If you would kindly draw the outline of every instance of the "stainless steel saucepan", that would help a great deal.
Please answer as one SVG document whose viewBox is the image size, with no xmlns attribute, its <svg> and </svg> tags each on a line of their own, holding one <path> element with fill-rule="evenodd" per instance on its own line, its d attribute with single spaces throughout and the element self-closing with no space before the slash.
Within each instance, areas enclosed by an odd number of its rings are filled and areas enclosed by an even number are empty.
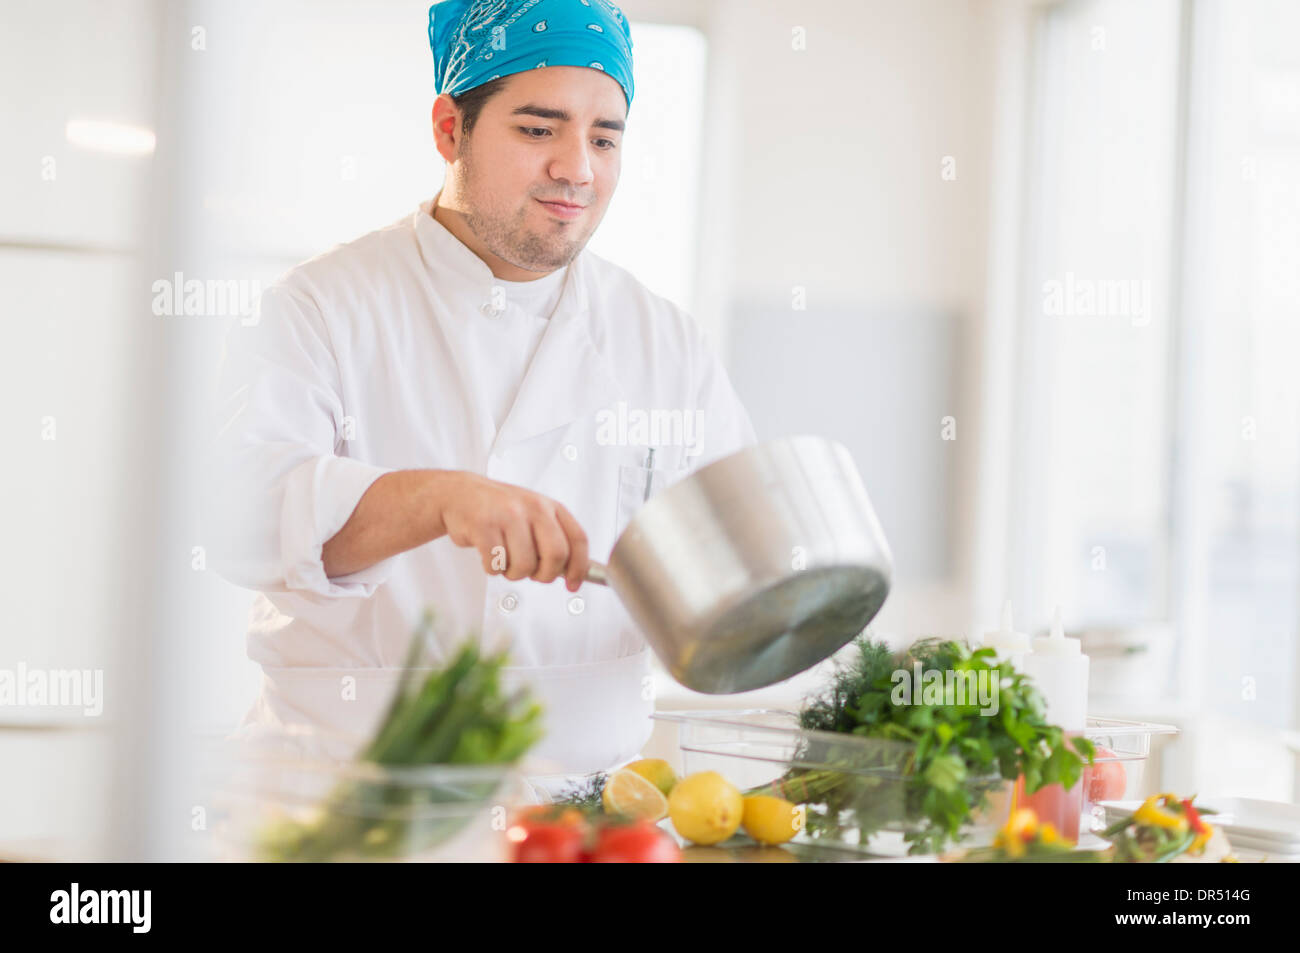
<svg viewBox="0 0 1300 953">
<path fill-rule="evenodd" d="M 711 463 L 645 501 L 618 538 L 607 563 L 592 562 L 586 580 L 611 586 L 673 677 L 690 689 L 715 694 L 742 692 L 782 681 L 824 660 L 858 634 L 876 614 L 889 594 L 893 559 L 854 462 L 844 445 L 816 436 L 795 436 L 758 444 Z"/>
</svg>

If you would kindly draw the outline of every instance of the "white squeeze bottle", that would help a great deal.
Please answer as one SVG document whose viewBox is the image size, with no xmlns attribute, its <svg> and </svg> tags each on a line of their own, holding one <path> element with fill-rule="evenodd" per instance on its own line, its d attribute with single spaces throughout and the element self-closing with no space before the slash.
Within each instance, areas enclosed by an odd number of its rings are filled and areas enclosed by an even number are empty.
<svg viewBox="0 0 1300 953">
<path fill-rule="evenodd" d="M 1016 632 L 1013 627 L 1012 608 L 1011 601 L 1007 600 L 1002 607 L 1001 626 L 999 630 L 986 632 L 983 637 L 982 646 L 994 649 L 998 661 L 1009 661 L 1017 671 L 1023 671 L 1024 661 L 1031 649 L 1030 640 L 1028 634 Z"/>
<path fill-rule="evenodd" d="M 1032 650 L 1025 658 L 1024 670 L 1046 700 L 1046 722 L 1063 728 L 1067 738 L 1080 736 L 1085 730 L 1089 664 L 1088 656 L 1082 653 L 1080 640 L 1064 636 L 1061 609 L 1057 607 L 1049 636 L 1032 639 Z M 1067 841 L 1077 842 L 1080 818 L 1083 808 L 1084 785 L 1082 780 L 1067 791 L 1058 784 L 1046 787 L 1025 799 L 1024 804 L 1035 809 L 1041 821 L 1050 821 Z"/>
<path fill-rule="evenodd" d="M 1055 612 L 1052 628 L 1049 636 L 1039 636 L 1032 639 L 1032 651 L 1024 658 L 1024 671 L 1032 680 L 1044 697 L 1047 705 L 1047 722 L 1064 728 L 1067 732 L 1082 733 L 1085 729 L 1089 671 L 1089 657 L 1081 652 L 1081 640 L 1065 637 L 1059 606 Z"/>
</svg>

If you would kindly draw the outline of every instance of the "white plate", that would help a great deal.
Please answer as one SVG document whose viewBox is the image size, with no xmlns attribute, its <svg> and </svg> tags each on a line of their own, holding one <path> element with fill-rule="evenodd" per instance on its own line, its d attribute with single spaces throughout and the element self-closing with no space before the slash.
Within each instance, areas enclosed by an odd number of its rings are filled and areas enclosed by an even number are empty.
<svg viewBox="0 0 1300 953">
<path fill-rule="evenodd" d="M 1258 851 L 1271 852 L 1278 855 L 1283 855 L 1300 858 L 1300 848 L 1293 844 L 1262 840 L 1237 832 L 1227 833 L 1230 842 L 1234 848 L 1240 847 Z"/>
<path fill-rule="evenodd" d="M 1231 852 L 1239 861 L 1249 863 L 1257 862 L 1280 863 L 1300 863 L 1300 853 L 1288 854 L 1270 850 L 1260 850 L 1252 848 L 1238 847 L 1234 845 Z"/>
<path fill-rule="evenodd" d="M 1217 812 L 1206 816 L 1207 820 L 1223 829 L 1235 844 L 1237 836 L 1243 836 L 1251 842 L 1282 852 L 1300 852 L 1300 806 L 1287 803 L 1245 798 L 1209 798 L 1197 802 Z M 1144 802 L 1136 801 L 1101 801 L 1109 816 L 1121 817 L 1130 814 Z"/>
</svg>

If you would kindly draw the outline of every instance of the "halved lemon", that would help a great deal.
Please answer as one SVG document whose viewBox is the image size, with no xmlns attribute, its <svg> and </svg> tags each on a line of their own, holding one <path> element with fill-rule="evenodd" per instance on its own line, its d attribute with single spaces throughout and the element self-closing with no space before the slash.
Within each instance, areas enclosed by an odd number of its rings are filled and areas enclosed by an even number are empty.
<svg viewBox="0 0 1300 953">
<path fill-rule="evenodd" d="M 654 758 L 645 758 L 627 764 L 624 768 L 635 772 L 653 783 L 667 798 L 670 794 L 677 781 L 674 771 L 666 760 Z"/>
<path fill-rule="evenodd" d="M 602 802 L 607 813 L 656 822 L 668 815 L 668 801 L 657 786 L 635 771 L 623 768 L 610 775 L 602 791 Z"/>
</svg>

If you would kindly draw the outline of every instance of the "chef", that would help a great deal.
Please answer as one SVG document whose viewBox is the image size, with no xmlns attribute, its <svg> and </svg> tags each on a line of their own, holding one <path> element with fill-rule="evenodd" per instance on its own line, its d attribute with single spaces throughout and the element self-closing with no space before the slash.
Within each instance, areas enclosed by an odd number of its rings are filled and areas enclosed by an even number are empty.
<svg viewBox="0 0 1300 953">
<path fill-rule="evenodd" d="M 248 654 L 263 670 L 260 696 L 242 726 L 248 732 L 312 732 L 337 756 L 348 756 L 376 729 L 392 693 L 413 632 L 426 606 L 435 611 L 435 665 L 442 665 L 465 639 L 477 639 L 485 652 L 508 650 L 507 689 L 527 684 L 544 707 L 546 735 L 533 754 L 560 775 L 606 770 L 636 756 L 650 734 L 653 686 L 647 644 L 611 590 L 582 582 L 590 559 L 604 560 L 622 528 L 648 497 L 709 462 L 755 441 L 753 428 L 705 334 L 681 308 L 646 289 L 632 274 L 585 249 L 615 193 L 633 88 L 630 32 L 621 10 L 608 0 L 445 0 L 430 8 L 429 34 L 435 67 L 434 139 L 447 168 L 442 190 L 401 219 L 291 269 L 262 294 L 258 320 L 231 328 L 220 374 L 221 419 L 211 465 L 207 526 L 214 565 L 231 582 L 257 591 L 247 638 Z"/>
</svg>

